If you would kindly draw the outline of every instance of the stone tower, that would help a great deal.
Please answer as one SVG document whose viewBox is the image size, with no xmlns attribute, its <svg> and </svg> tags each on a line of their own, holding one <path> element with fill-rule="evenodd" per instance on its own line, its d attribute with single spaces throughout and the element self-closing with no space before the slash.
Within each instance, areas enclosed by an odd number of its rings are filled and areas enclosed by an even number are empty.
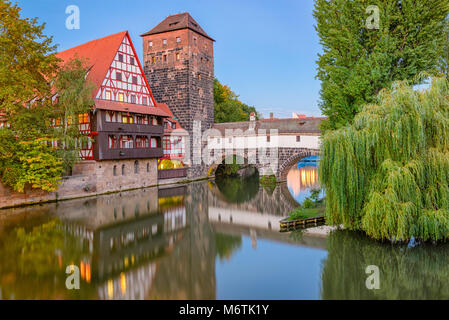
<svg viewBox="0 0 449 320">
<path fill-rule="evenodd" d="M 199 164 L 199 148 L 202 142 L 194 141 L 194 130 L 197 136 L 209 128 L 214 124 L 214 101 L 213 92 L 214 70 L 214 41 L 187 12 L 169 16 L 159 24 L 148 32 L 141 35 L 143 39 L 143 51 L 144 71 L 156 101 L 160 103 L 166 103 L 180 123 L 182 127 L 190 133 L 190 160 L 189 178 L 195 178 L 207 175 L 205 164 Z"/>
</svg>

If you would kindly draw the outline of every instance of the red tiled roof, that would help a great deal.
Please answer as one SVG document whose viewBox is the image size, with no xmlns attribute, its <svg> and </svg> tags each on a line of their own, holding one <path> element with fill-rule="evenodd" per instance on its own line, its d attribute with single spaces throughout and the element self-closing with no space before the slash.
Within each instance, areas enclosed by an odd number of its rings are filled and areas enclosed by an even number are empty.
<svg viewBox="0 0 449 320">
<path fill-rule="evenodd" d="M 67 62 L 71 59 L 76 57 L 80 59 L 82 58 L 87 59 L 91 68 L 88 75 L 87 79 L 92 81 L 94 85 L 93 96 L 97 93 L 118 50 L 125 36 L 128 32 L 124 31 L 95 40 L 93 40 L 83 44 L 64 51 L 57 53 L 57 57 L 63 60 L 63 63 Z"/>
<path fill-rule="evenodd" d="M 144 114 L 155 115 L 166 117 L 171 117 L 168 113 L 159 107 L 157 103 L 155 107 L 112 101 L 100 100 L 95 98 L 96 94 L 103 82 L 118 50 L 125 36 L 129 37 L 128 31 L 124 31 L 95 40 L 86 43 L 58 53 L 57 56 L 63 60 L 63 64 L 73 58 L 87 59 L 90 70 L 87 79 L 93 82 L 94 86 L 93 95 L 95 103 L 95 108 L 105 110 L 129 112 Z M 137 56 L 136 56 L 139 67 L 141 66 Z M 147 80 L 144 75 L 145 82 Z M 150 95 L 152 96 L 150 88 Z"/>
<path fill-rule="evenodd" d="M 200 34 L 213 41 L 216 41 L 208 35 L 191 16 L 188 12 L 178 14 L 170 15 L 155 27 L 149 31 L 141 35 L 141 37 L 149 35 L 156 34 L 173 31 L 175 30 L 188 29 L 192 30 Z"/>
<path fill-rule="evenodd" d="M 142 105 L 132 104 L 121 102 L 110 101 L 95 99 L 95 108 L 105 110 L 127 112 L 159 116 L 164 117 L 170 117 L 170 114 L 169 114 L 157 105 L 157 107 L 153 107 L 147 106 Z"/>
<path fill-rule="evenodd" d="M 169 119 L 166 120 L 169 120 L 171 122 L 175 122 L 176 124 L 176 128 L 178 129 L 172 129 L 169 125 L 165 130 L 164 128 L 164 133 L 168 134 L 176 130 L 177 130 L 176 133 L 183 134 L 188 134 L 181 126 L 179 123 L 180 122 L 176 119 L 175 118 L 173 114 L 167 105 L 163 103 L 157 103 L 157 107 L 159 108 L 168 114 L 169 114 Z M 183 130 L 186 132 L 182 132 L 182 130 Z"/>
</svg>

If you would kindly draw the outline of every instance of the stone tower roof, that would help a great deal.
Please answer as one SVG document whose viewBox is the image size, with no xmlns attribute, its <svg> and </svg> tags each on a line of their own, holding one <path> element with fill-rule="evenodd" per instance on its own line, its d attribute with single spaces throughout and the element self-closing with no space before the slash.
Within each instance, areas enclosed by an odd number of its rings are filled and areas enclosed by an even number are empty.
<svg viewBox="0 0 449 320">
<path fill-rule="evenodd" d="M 140 35 L 143 36 L 168 32 L 176 30 L 187 29 L 194 31 L 203 36 L 213 41 L 216 41 L 210 37 L 192 17 L 188 12 L 178 14 L 170 15 L 155 27 L 149 31 Z"/>
</svg>

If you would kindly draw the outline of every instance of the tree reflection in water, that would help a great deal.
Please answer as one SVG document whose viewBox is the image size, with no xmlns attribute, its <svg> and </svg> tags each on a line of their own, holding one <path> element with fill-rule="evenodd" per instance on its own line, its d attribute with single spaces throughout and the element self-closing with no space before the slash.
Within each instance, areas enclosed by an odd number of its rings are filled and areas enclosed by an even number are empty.
<svg viewBox="0 0 449 320">
<path fill-rule="evenodd" d="M 226 200 L 231 203 L 243 203 L 248 201 L 254 198 L 257 194 L 259 190 L 259 174 L 256 169 L 256 171 L 254 174 L 246 178 L 244 178 L 237 176 L 221 176 L 216 178 L 216 184 L 218 188 Z"/>
<path fill-rule="evenodd" d="M 217 233 L 215 237 L 216 239 L 216 247 L 217 255 L 220 259 L 221 261 L 225 260 L 229 260 L 234 253 L 242 246 L 242 237 L 240 236 L 229 235 L 220 233 Z"/>
<path fill-rule="evenodd" d="M 324 263 L 322 274 L 322 299 L 449 299 L 449 244 L 431 245 L 427 244 L 412 248 L 376 242 L 359 233 L 347 231 L 335 231 L 328 237 L 328 256 Z M 364 272 L 368 265 L 375 265 L 379 267 L 380 275 L 380 290 L 368 290 L 364 284 L 369 275 Z"/>
</svg>

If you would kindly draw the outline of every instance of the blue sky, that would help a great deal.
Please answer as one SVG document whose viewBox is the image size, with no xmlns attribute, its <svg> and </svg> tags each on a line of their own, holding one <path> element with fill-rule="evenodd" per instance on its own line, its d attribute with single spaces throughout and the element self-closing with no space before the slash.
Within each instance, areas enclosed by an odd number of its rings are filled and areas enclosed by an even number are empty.
<svg viewBox="0 0 449 320">
<path fill-rule="evenodd" d="M 280 0 L 276 1 L 254 0 L 229 0 L 225 1 L 179 0 L 152 1 L 148 0 L 119 1 L 113 0 L 18 0 L 17 2 L 23 10 L 22 15 L 26 17 L 38 17 L 40 23 L 46 22 L 46 34 L 53 36 L 59 51 L 75 46 L 94 39 L 125 30 L 129 31 L 140 58 L 142 61 L 142 41 L 139 35 L 149 30 L 169 15 L 188 11 L 210 36 L 215 39 L 215 75 L 222 83 L 230 85 L 243 102 L 254 106 L 267 117 L 272 110 L 276 117 L 291 117 L 292 112 L 316 116 L 321 114 L 318 106 L 319 98 L 320 82 L 315 79 L 317 56 L 321 49 L 314 27 L 315 22 L 312 15 L 313 0 Z M 80 8 L 81 26 L 80 30 L 68 30 L 65 26 L 66 15 L 65 10 L 68 5 L 76 5 Z"/>
</svg>

